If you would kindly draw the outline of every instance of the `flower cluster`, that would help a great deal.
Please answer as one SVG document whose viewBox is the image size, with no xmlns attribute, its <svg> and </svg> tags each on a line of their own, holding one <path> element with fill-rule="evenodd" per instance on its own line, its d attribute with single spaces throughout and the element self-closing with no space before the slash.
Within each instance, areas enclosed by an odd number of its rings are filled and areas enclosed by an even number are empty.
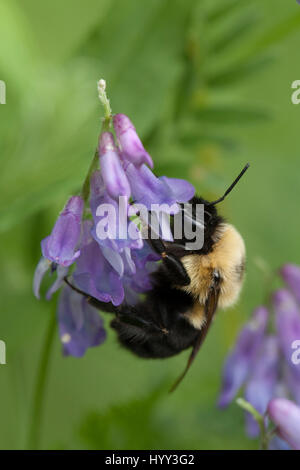
<svg viewBox="0 0 300 470">
<path fill-rule="evenodd" d="M 222 389 L 219 400 L 219 407 L 225 407 L 233 400 L 240 388 L 244 386 L 244 397 L 262 416 L 267 412 L 269 401 L 276 397 L 280 399 L 293 398 L 296 403 L 300 405 L 300 266 L 288 264 L 283 266 L 280 272 L 286 287 L 275 291 L 272 296 L 271 307 L 259 306 L 253 313 L 250 322 L 246 324 L 240 333 L 234 348 L 225 361 Z M 246 413 L 246 425 L 248 436 L 255 437 L 260 433 L 257 423 L 250 414 Z M 299 362 L 296 359 L 296 353 L 295 349 L 298 345 Z"/>
<path fill-rule="evenodd" d="M 65 276 L 72 276 L 72 282 L 77 288 L 102 302 L 111 302 L 115 307 L 124 302 L 135 304 L 139 294 L 151 289 L 151 280 L 149 275 L 155 268 L 159 257 L 143 239 L 141 232 L 132 219 L 132 201 L 136 205 L 143 204 L 149 211 L 154 203 L 162 207 L 162 211 L 173 214 L 179 210 L 178 203 L 185 203 L 194 196 L 194 187 L 185 180 L 163 177 L 156 177 L 151 170 L 154 162 L 146 151 L 130 119 L 123 114 L 112 115 L 105 91 L 105 82 L 101 79 L 98 86 L 100 100 L 104 106 L 106 114 L 104 118 L 97 151 L 80 195 L 70 197 L 58 218 L 50 235 L 41 242 L 42 257 L 35 271 L 33 286 L 35 296 L 39 298 L 40 287 L 46 272 L 56 273 L 56 279 L 45 295 L 48 300 L 59 289 L 63 286 L 58 305 L 58 318 L 60 335 L 65 353 L 80 357 L 84 354 L 87 348 L 102 343 L 105 338 L 102 322 L 97 311 L 87 303 L 87 299 L 64 283 Z M 107 210 L 108 206 L 113 209 L 113 221 Z"/>
</svg>

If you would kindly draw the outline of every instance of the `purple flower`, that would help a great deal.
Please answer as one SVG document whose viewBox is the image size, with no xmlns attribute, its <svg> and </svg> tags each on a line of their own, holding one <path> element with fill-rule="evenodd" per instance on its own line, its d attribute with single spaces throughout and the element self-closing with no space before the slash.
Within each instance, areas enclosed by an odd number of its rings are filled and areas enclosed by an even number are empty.
<svg viewBox="0 0 300 470">
<path fill-rule="evenodd" d="M 280 270 L 282 277 L 287 285 L 291 290 L 298 302 L 300 302 L 300 267 L 296 265 L 292 264 L 285 264 Z"/>
<path fill-rule="evenodd" d="M 118 141 L 120 147 L 122 152 L 122 156 L 135 165 L 138 166 L 142 165 L 143 163 L 147 164 L 153 169 L 153 162 L 151 157 L 145 150 L 141 141 L 136 132 L 136 130 L 129 118 L 123 114 L 116 114 L 113 119 L 114 127 Z"/>
<path fill-rule="evenodd" d="M 279 343 L 286 360 L 287 366 L 293 371 L 293 375 L 298 378 L 298 382 L 300 387 L 300 369 L 299 365 L 293 363 L 292 359 L 293 351 L 293 343 L 300 339 L 300 309 L 293 295 L 288 290 L 282 289 L 276 291 L 273 296 L 273 301 L 276 318 L 276 324 Z"/>
<path fill-rule="evenodd" d="M 57 274 L 55 282 L 52 285 L 48 290 L 46 294 L 46 299 L 49 300 L 51 299 L 53 294 L 60 289 L 64 281 L 64 279 L 68 272 L 69 268 L 64 266 L 56 265 L 56 274 Z"/>
<path fill-rule="evenodd" d="M 163 210 L 171 214 L 177 213 L 179 209 L 177 202 L 186 202 L 192 198 L 195 192 L 194 187 L 187 181 L 179 179 L 162 177 L 158 179 L 147 166 L 143 165 L 139 168 L 135 167 L 132 163 L 125 165 L 125 171 L 132 189 L 132 196 L 135 203 L 144 205 L 149 211 L 152 204 L 167 205 Z"/>
<path fill-rule="evenodd" d="M 43 257 L 42 257 L 37 265 L 37 266 L 34 273 L 33 284 L 33 292 L 36 298 L 40 300 L 40 287 L 43 279 L 46 273 L 50 269 L 51 263 L 51 262 Z"/>
<path fill-rule="evenodd" d="M 268 450 L 291 450 L 290 446 L 282 439 L 277 436 L 274 436 L 271 440 L 268 447 Z"/>
<path fill-rule="evenodd" d="M 105 257 L 96 241 L 92 238 L 90 233 L 92 222 L 90 221 L 85 221 L 84 228 L 83 244 L 81 250 L 81 254 L 77 261 L 75 270 L 73 276 L 76 285 L 83 291 L 103 302 L 111 302 L 116 306 L 121 304 L 124 298 L 124 292 L 120 277 Z"/>
<path fill-rule="evenodd" d="M 225 363 L 223 375 L 223 383 L 221 393 L 219 399 L 219 407 L 226 407 L 234 398 L 236 394 L 247 378 L 249 374 L 258 351 L 262 343 L 263 338 L 268 318 L 269 312 L 265 307 L 261 306 L 256 309 L 253 313 L 253 317 L 249 323 L 243 328 L 237 340 L 235 347 L 228 357 Z"/>
<path fill-rule="evenodd" d="M 103 321 L 99 314 L 98 310 L 89 304 L 86 298 L 76 292 L 68 286 L 65 286 L 61 293 L 58 306 L 58 313 L 59 333 L 65 355 L 70 355 L 81 358 L 89 347 L 97 346 L 104 342 L 106 338 L 106 333 L 103 327 Z"/>
<path fill-rule="evenodd" d="M 300 406 L 300 379 L 299 372 L 296 368 L 296 367 L 291 367 L 287 366 L 285 370 L 285 378 L 288 388 L 296 403 Z M 296 366 L 300 369 L 300 363 Z"/>
<path fill-rule="evenodd" d="M 109 132 L 105 132 L 101 134 L 99 144 L 99 152 L 101 169 L 102 175 L 108 195 L 117 200 L 121 196 L 130 197 L 131 191 L 129 183 L 121 163 L 114 141 L 113 135 Z"/>
<path fill-rule="evenodd" d="M 300 450 L 300 408 L 292 402 L 286 399 L 282 398 L 276 398 L 271 400 L 268 406 L 268 414 L 270 418 L 276 426 L 277 434 L 289 444 L 292 448 L 296 450 Z"/>
<path fill-rule="evenodd" d="M 70 266 L 80 255 L 78 248 L 81 230 L 81 221 L 84 207 L 84 203 L 81 197 L 77 196 L 73 196 L 68 201 L 57 220 L 50 236 L 41 241 L 42 253 L 45 258 L 63 266 Z"/>
<path fill-rule="evenodd" d="M 136 304 L 139 298 L 138 294 L 144 293 L 148 291 L 152 288 L 151 273 L 157 269 L 157 261 L 162 258 L 154 252 L 146 242 L 143 248 L 138 250 L 132 250 L 131 253 L 132 258 L 135 268 L 135 272 L 131 274 L 125 271 L 124 279 L 122 279 L 125 293 L 125 302 L 131 305 Z"/>
<path fill-rule="evenodd" d="M 178 202 L 184 203 L 188 201 L 194 197 L 195 191 L 193 185 L 185 180 L 176 178 L 171 178 L 164 176 L 162 176 L 158 179 L 166 185 L 174 199 Z"/>
<path fill-rule="evenodd" d="M 34 274 L 33 285 L 33 291 L 35 296 L 40 300 L 40 287 L 44 277 L 47 272 L 50 271 L 52 275 L 56 271 L 57 276 L 55 281 L 49 289 L 46 294 L 46 299 L 50 300 L 52 296 L 61 286 L 64 278 L 67 274 L 69 268 L 60 265 L 56 265 L 56 264 L 43 257 L 42 257 L 39 262 L 37 266 Z"/>
<path fill-rule="evenodd" d="M 122 252 L 126 247 L 133 248 L 141 248 L 143 245 L 141 235 L 136 225 L 128 219 L 128 203 L 126 199 L 120 198 L 119 204 L 107 194 L 103 180 L 100 171 L 95 171 L 91 178 L 91 196 L 90 203 L 94 224 L 92 231 L 93 237 L 101 247 L 103 253 L 114 267 L 117 263 L 120 267 L 123 264 L 120 258 L 117 260 L 118 253 Z M 117 270 L 121 276 L 123 274 Z"/>
<path fill-rule="evenodd" d="M 269 336 L 264 339 L 261 349 L 253 365 L 251 374 L 247 382 L 245 390 L 245 399 L 254 406 L 254 407 L 262 416 L 266 411 L 268 403 L 274 395 L 279 373 L 278 367 L 279 363 L 279 354 L 277 338 L 274 336 Z M 251 415 L 247 412 L 246 416 L 247 422 L 247 432 L 249 436 L 254 437 L 258 436 L 260 431 L 257 423 Z"/>
</svg>

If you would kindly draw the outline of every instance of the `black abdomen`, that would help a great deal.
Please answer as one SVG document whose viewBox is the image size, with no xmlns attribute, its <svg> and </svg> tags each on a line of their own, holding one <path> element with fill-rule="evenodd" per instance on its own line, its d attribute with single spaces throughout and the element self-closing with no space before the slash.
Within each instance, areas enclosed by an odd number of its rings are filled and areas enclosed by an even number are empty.
<svg viewBox="0 0 300 470">
<path fill-rule="evenodd" d="M 189 295 L 182 291 L 165 285 L 164 282 L 159 282 L 147 296 L 145 300 L 136 305 L 134 309 L 128 307 L 126 314 L 139 317 L 150 323 L 149 326 L 142 328 L 122 322 L 117 317 L 111 322 L 111 326 L 117 331 L 120 344 L 125 347 L 138 356 L 145 358 L 164 358 L 172 356 L 192 346 L 199 334 L 199 330 L 196 330 L 187 320 L 183 314 L 190 310 L 193 305 L 193 300 Z M 158 280 L 156 275 L 154 282 Z"/>
</svg>

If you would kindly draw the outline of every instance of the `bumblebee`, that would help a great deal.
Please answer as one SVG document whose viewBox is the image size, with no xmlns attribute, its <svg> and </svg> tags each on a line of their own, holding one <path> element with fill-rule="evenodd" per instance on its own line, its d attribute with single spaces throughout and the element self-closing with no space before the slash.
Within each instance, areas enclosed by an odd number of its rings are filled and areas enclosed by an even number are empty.
<svg viewBox="0 0 300 470">
<path fill-rule="evenodd" d="M 237 230 L 217 213 L 216 205 L 224 200 L 248 168 L 248 163 L 222 197 L 216 201 L 210 202 L 200 197 L 195 197 L 189 201 L 193 222 L 197 224 L 196 215 L 196 206 L 201 203 L 204 207 L 204 233 L 202 249 L 196 250 L 186 250 L 188 239 L 180 238 L 168 243 L 159 238 L 147 238 L 154 251 L 160 255 L 162 261 L 157 269 L 152 275 L 152 288 L 138 304 L 131 306 L 124 303 L 117 307 L 109 303 L 101 302 L 78 289 L 66 278 L 67 284 L 78 292 L 86 296 L 89 302 L 100 310 L 114 314 L 111 326 L 117 333 L 120 344 L 138 356 L 144 358 L 165 358 L 173 356 L 188 348 L 192 348 L 186 368 L 172 388 L 173 391 L 185 375 L 196 356 L 206 336 L 217 308 L 225 308 L 234 304 L 238 298 L 243 282 L 245 267 L 245 245 L 243 239 Z"/>
</svg>

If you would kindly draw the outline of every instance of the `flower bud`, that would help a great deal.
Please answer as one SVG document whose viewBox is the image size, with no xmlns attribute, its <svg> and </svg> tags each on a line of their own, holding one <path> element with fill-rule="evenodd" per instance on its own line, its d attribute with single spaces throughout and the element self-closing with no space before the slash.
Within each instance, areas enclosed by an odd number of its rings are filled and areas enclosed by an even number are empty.
<svg viewBox="0 0 300 470">
<path fill-rule="evenodd" d="M 147 164 L 153 169 L 153 162 L 151 157 L 146 151 L 137 133 L 135 128 L 130 120 L 126 115 L 122 114 L 116 114 L 113 119 L 114 127 L 116 134 L 123 156 L 132 163 L 138 166 L 142 165 L 143 163 Z"/>
<path fill-rule="evenodd" d="M 101 134 L 99 145 L 99 152 L 101 169 L 104 182 L 107 192 L 112 198 L 117 199 L 122 196 L 130 197 L 131 191 L 129 183 L 121 163 L 114 141 L 113 135 L 109 132 L 105 132 Z"/>
<path fill-rule="evenodd" d="M 50 235 L 41 241 L 42 253 L 45 258 L 65 267 L 70 265 L 77 259 L 80 254 L 80 251 L 75 249 L 78 247 L 81 230 L 81 222 L 84 206 L 84 202 L 80 196 L 72 196 L 68 201 L 63 210 L 60 214 Z"/>
</svg>

